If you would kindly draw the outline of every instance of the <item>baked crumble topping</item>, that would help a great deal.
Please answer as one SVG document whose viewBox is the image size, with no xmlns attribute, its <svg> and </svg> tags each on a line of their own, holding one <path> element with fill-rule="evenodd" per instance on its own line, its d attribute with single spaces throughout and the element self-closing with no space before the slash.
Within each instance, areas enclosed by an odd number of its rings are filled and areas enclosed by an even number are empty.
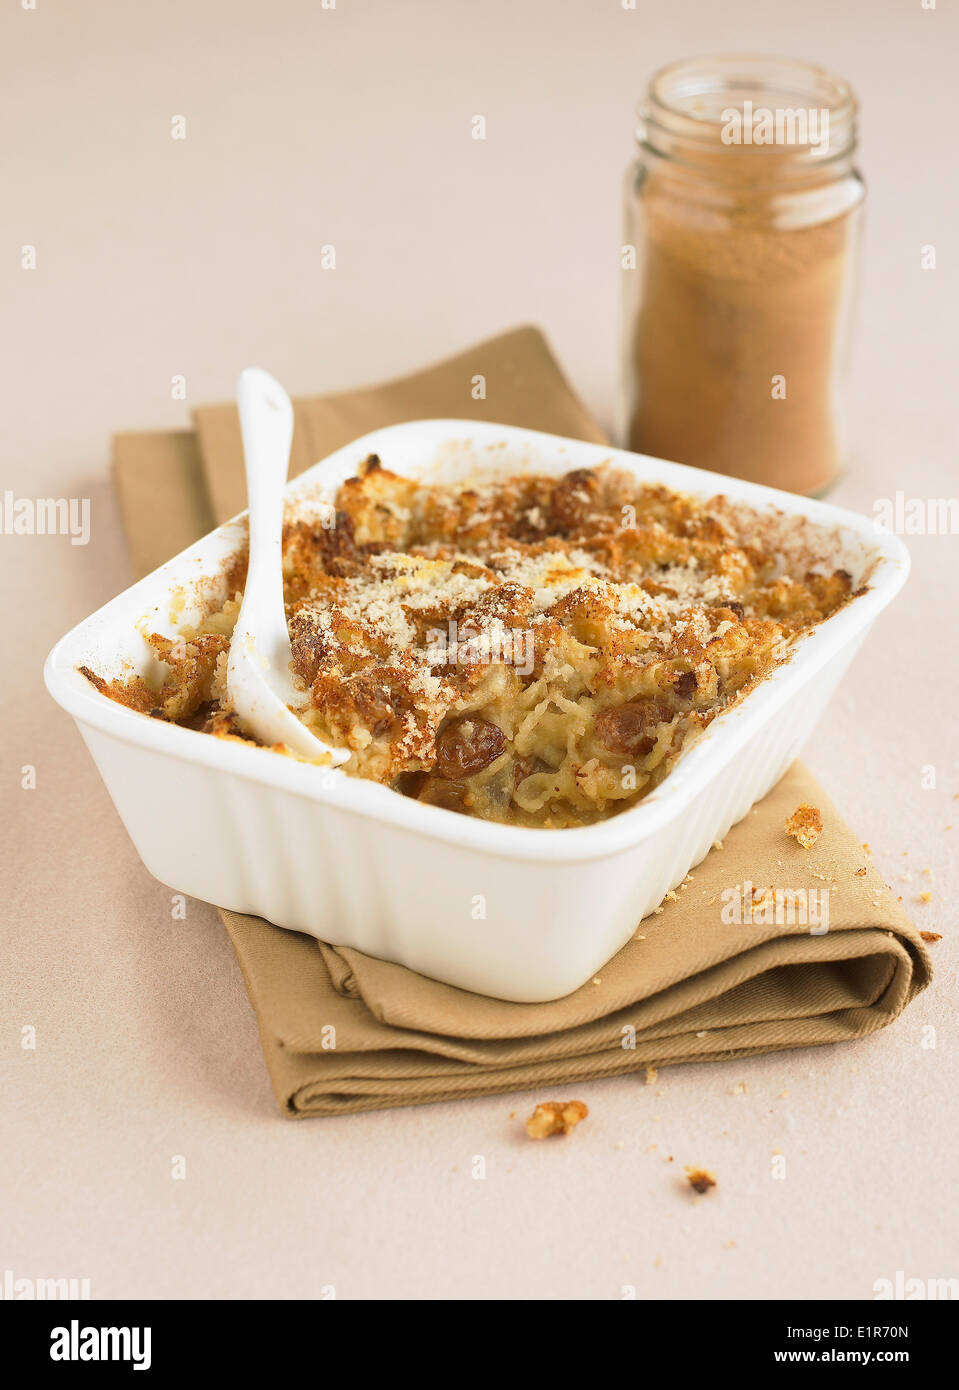
<svg viewBox="0 0 959 1390">
<path fill-rule="evenodd" d="M 555 1134 L 566 1135 L 577 1125 L 588 1116 L 589 1111 L 585 1103 L 578 1101 L 557 1102 L 552 1101 L 538 1104 L 526 1122 L 527 1136 L 533 1139 L 542 1139 Z"/>
<path fill-rule="evenodd" d="M 304 697 L 300 717 L 326 742 L 352 750 L 341 772 L 375 780 L 428 804 L 509 824 L 559 828 L 587 824 L 614 814 L 652 791 L 713 719 L 787 658 L 796 639 L 851 598 L 851 575 L 784 554 L 756 515 L 720 496 L 706 503 L 605 467 L 556 476 L 495 474 L 457 485 L 398 477 L 372 456 L 337 492 L 334 509 L 312 517 L 305 508 L 284 527 L 283 565 L 294 678 Z M 98 690 L 135 709 L 221 737 L 244 737 L 227 695 L 226 655 L 244 580 L 239 573 L 234 597 L 175 638 L 144 632 L 166 675 L 155 688 L 141 677 L 111 680 L 85 669 Z"/>
<path fill-rule="evenodd" d="M 784 826 L 786 833 L 796 839 L 800 846 L 805 849 L 812 848 L 820 838 L 824 826 L 820 809 L 803 802 L 787 817 Z"/>
</svg>

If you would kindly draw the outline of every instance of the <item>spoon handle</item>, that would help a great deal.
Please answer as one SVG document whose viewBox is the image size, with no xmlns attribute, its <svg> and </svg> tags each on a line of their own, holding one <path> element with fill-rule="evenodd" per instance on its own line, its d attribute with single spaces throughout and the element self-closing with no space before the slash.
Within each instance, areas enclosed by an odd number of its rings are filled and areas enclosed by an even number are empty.
<svg viewBox="0 0 959 1390">
<path fill-rule="evenodd" d="M 288 470 L 294 420 L 292 403 L 281 385 L 268 373 L 258 368 L 247 368 L 239 375 L 237 397 L 244 448 L 249 512 L 249 568 L 247 588 L 267 603 L 274 614 L 283 611 L 281 552 L 284 488 Z"/>
</svg>

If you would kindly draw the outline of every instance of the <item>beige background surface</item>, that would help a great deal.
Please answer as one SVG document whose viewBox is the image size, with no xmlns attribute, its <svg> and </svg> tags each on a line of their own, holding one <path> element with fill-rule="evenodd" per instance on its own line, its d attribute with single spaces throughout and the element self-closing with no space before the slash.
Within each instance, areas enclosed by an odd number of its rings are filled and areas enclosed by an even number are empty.
<svg viewBox="0 0 959 1390">
<path fill-rule="evenodd" d="M 912 536 L 913 579 L 857 661 L 808 749 L 809 761 L 923 926 L 940 932 L 937 982 L 891 1030 L 853 1046 L 664 1072 L 655 1088 L 629 1078 L 576 1087 L 593 1115 L 569 1142 L 529 1145 L 519 1125 L 531 1095 L 290 1125 L 276 1116 L 239 972 L 213 909 L 191 902 L 187 921 L 171 921 L 169 892 L 142 869 L 71 722 L 42 691 L 40 664 L 55 639 L 130 579 L 108 480 L 108 438 L 113 429 L 185 426 L 191 404 L 228 397 L 238 368 L 258 360 L 298 393 L 356 385 L 410 369 L 522 320 L 541 323 L 582 396 L 607 426 L 613 416 L 621 172 L 630 156 L 634 105 L 651 70 L 676 56 L 739 49 L 809 56 L 852 79 L 864 104 L 863 162 L 871 192 L 858 352 L 851 396 L 855 456 L 835 500 L 869 512 L 878 497 L 956 495 L 954 322 L 957 306 L 954 94 L 955 11 L 910 0 L 645 4 L 624 12 L 617 0 L 341 1 L 329 12 L 310 2 L 41 0 L 31 12 L 10 1 L 0 22 L 5 166 L 0 268 L 4 311 L 2 487 L 24 496 L 90 496 L 94 537 L 85 549 L 58 537 L 0 537 L 6 638 L 4 719 L 0 1267 L 20 1276 L 90 1277 L 94 1296 L 317 1296 L 333 1285 L 339 1297 L 618 1298 L 628 1284 L 642 1297 L 869 1297 L 879 1277 L 959 1277 L 953 1169 L 959 1116 L 955 1015 L 959 818 L 957 751 L 956 535 Z M 714 1168 L 720 1188 L 696 1206 L 677 1173 L 685 1162 Z M 319 270 L 320 246 L 336 245 L 336 272 Z M 171 376 L 186 375 L 188 402 L 170 400 Z M 37 246 L 37 270 L 20 270 L 22 245 Z M 487 141 L 469 138 L 474 114 L 487 116 Z M 919 269 L 925 244 L 937 246 L 938 270 Z M 774 1150 L 787 1157 L 785 1181 L 770 1178 Z M 36 790 L 20 789 L 20 768 L 37 767 Z M 170 139 L 173 116 L 186 116 L 187 140 Z M 171 1181 L 172 1156 L 186 1157 L 186 1180 Z M 36 1051 L 20 1048 L 23 1026 L 37 1028 Z M 486 1181 L 470 1177 L 474 1154 L 486 1158 Z"/>
</svg>

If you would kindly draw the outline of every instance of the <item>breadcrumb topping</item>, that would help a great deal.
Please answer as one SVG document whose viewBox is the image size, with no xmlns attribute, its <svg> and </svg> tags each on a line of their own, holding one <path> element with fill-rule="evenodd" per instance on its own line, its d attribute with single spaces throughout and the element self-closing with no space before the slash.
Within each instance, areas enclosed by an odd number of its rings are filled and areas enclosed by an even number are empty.
<svg viewBox="0 0 959 1390">
<path fill-rule="evenodd" d="M 294 684 L 303 700 L 295 712 L 325 742 L 350 751 L 338 775 L 367 777 L 435 807 L 513 824 L 557 828 L 588 824 L 617 813 L 653 791 L 714 719 L 787 660 L 798 638 L 853 597 L 851 575 L 826 563 L 811 531 L 785 544 L 775 521 L 719 497 L 703 502 L 604 466 L 559 475 L 490 473 L 455 485 L 393 474 L 373 455 L 336 492 L 335 507 L 306 498 L 283 530 L 283 570 Z M 101 692 L 151 716 L 183 723 L 217 737 L 246 738 L 228 699 L 226 657 L 243 578 L 227 603 L 175 637 L 144 633 L 164 673 L 160 684 L 84 671 Z"/>
</svg>

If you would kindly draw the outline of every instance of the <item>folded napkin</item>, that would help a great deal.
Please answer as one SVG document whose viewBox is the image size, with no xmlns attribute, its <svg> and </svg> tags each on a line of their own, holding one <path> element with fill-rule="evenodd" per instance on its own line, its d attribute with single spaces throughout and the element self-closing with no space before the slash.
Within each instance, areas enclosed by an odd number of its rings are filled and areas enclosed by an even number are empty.
<svg viewBox="0 0 959 1390">
<path fill-rule="evenodd" d="M 592 981 L 558 1002 L 520 1004 L 491 999 L 433 981 L 407 969 L 234 913 L 220 912 L 244 974 L 277 1102 L 288 1115 L 326 1115 L 550 1086 L 679 1062 L 739 1057 L 861 1037 L 892 1021 L 932 975 L 920 938 L 870 862 L 868 854 L 805 768 L 797 764 L 658 911 L 637 925 L 636 936 Z M 294 474 L 361 433 L 410 418 L 441 416 L 487 418 L 601 442 L 603 436 L 570 390 L 539 331 L 526 327 L 490 341 L 422 373 L 378 388 L 295 402 Z M 211 406 L 195 411 L 196 431 L 117 435 L 113 460 L 121 508 L 135 569 L 143 574 L 244 506 L 240 436 L 234 406 Z M 828 908 L 828 930 L 781 920 L 790 913 L 772 910 L 777 886 Z M 818 844 L 805 851 L 783 832 L 785 818 L 803 801 L 820 807 L 824 829 Z M 478 373 L 488 381 L 485 401 L 473 401 L 469 385 Z"/>
</svg>

